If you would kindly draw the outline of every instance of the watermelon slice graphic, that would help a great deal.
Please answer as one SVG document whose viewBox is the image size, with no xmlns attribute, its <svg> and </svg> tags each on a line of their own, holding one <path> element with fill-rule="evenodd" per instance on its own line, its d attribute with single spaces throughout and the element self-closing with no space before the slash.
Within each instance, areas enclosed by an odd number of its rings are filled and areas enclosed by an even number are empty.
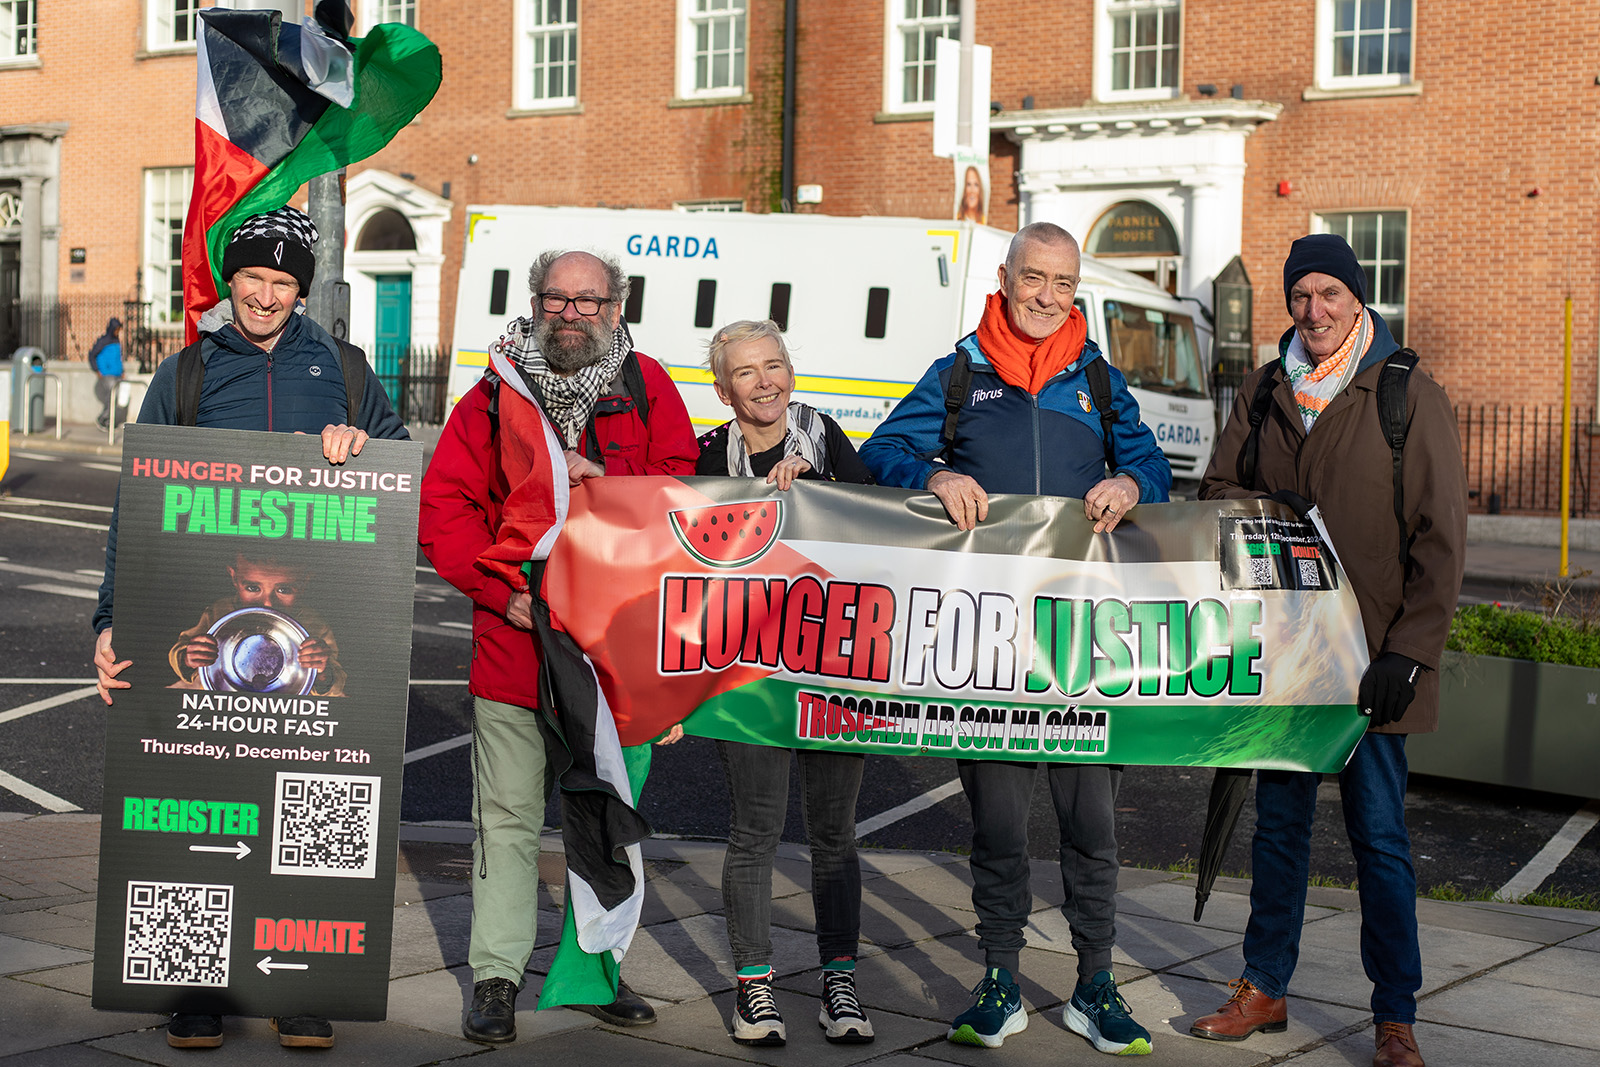
<svg viewBox="0 0 1600 1067">
<path fill-rule="evenodd" d="M 699 562 L 713 567 L 728 568 L 740 567 L 760 559 L 776 542 L 781 520 L 781 502 L 769 499 L 753 501 L 727 503 L 669 511 L 673 530 L 681 545 Z"/>
</svg>

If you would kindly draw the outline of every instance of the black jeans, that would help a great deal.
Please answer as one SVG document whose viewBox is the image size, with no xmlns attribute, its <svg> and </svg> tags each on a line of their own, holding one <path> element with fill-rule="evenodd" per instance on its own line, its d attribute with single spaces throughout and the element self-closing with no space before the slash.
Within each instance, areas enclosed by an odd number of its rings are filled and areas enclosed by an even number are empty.
<svg viewBox="0 0 1600 1067">
<path fill-rule="evenodd" d="M 960 778 L 971 808 L 974 836 L 970 865 L 973 881 L 972 901 L 978 916 L 976 931 L 988 967 L 1004 967 L 1016 975 L 1032 900 L 1027 837 L 1032 793 L 1041 764 L 994 760 L 959 760 Z M 1079 982 L 1087 982 L 1098 971 L 1110 969 L 1115 935 L 1115 896 L 1119 868 L 1115 835 L 1115 800 L 1122 772 L 1121 766 L 1046 763 L 1046 769 L 1059 828 L 1059 861 L 1065 897 L 1060 910 L 1068 922 L 1078 961 Z"/>
<path fill-rule="evenodd" d="M 798 761 L 802 806 L 812 858 L 812 891 L 820 962 L 857 955 L 860 924 L 861 877 L 855 845 L 855 811 L 865 757 L 847 753 L 779 748 L 718 740 L 717 745 L 727 776 L 731 799 L 731 825 L 722 883 L 728 932 L 736 969 L 770 963 L 771 882 L 772 866 L 787 814 L 790 758 Z"/>
</svg>

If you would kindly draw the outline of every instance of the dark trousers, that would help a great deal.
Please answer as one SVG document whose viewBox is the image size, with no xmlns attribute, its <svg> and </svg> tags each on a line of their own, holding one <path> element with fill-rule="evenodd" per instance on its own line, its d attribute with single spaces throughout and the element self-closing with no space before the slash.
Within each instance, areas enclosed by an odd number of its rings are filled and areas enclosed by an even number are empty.
<svg viewBox="0 0 1600 1067">
<path fill-rule="evenodd" d="M 959 775 L 971 808 L 974 836 L 970 865 L 973 881 L 972 901 L 978 916 L 976 931 L 988 967 L 1005 967 L 1015 975 L 1032 901 L 1027 838 L 1031 799 L 1040 765 L 999 760 L 959 760 Z M 1115 896 L 1118 872 L 1114 806 L 1123 768 L 1118 766 L 1047 763 L 1045 767 L 1059 827 L 1059 861 L 1065 898 L 1060 910 L 1068 922 L 1082 983 L 1099 971 L 1110 969 L 1115 935 Z"/>
<path fill-rule="evenodd" d="M 858 955 L 860 920 L 861 878 L 855 843 L 855 811 L 865 758 L 856 754 L 779 748 L 718 740 L 717 745 L 726 773 L 731 797 L 731 824 L 722 882 L 727 927 L 736 968 L 770 964 L 771 885 L 772 867 L 787 813 L 790 763 L 798 762 L 802 807 L 811 854 L 812 892 L 820 963 Z"/>
</svg>

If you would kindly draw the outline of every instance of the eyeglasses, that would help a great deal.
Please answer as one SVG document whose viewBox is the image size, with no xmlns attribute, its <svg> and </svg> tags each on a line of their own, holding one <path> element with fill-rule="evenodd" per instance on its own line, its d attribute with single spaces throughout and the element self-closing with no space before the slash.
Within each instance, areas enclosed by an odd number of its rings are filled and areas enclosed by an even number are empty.
<svg viewBox="0 0 1600 1067">
<path fill-rule="evenodd" d="M 568 297 L 558 293 L 546 292 L 537 295 L 542 308 L 549 315 L 561 315 L 569 304 L 575 307 L 578 313 L 583 316 L 592 316 L 597 314 L 603 306 L 615 302 L 610 299 L 604 299 L 590 296 Z"/>
</svg>

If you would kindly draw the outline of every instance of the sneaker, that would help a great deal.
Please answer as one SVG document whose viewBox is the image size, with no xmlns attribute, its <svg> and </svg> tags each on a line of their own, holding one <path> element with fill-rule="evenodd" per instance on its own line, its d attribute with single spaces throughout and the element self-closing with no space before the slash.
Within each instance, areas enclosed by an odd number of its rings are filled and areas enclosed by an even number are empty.
<svg viewBox="0 0 1600 1067">
<path fill-rule="evenodd" d="M 462 1026 L 463 1035 L 471 1040 L 493 1044 L 500 1044 L 512 1041 L 516 1038 L 515 1015 L 515 1004 L 518 992 L 516 984 L 506 978 L 490 978 L 474 983 L 472 1002 Z"/>
<path fill-rule="evenodd" d="M 955 1019 L 947 1035 L 948 1040 L 955 1043 L 992 1048 L 999 1048 L 1006 1037 L 1027 1029 L 1027 1015 L 1022 1006 L 1020 988 L 1005 968 L 990 968 L 972 991 L 975 998 L 973 1005 Z"/>
<path fill-rule="evenodd" d="M 283 1016 L 269 1019 L 269 1026 L 278 1033 L 280 1045 L 284 1047 L 301 1047 L 330 1048 L 335 1043 L 331 1022 L 324 1018 L 310 1015 Z"/>
<path fill-rule="evenodd" d="M 764 977 L 739 978 L 735 1009 L 732 1018 L 733 1039 L 742 1044 L 757 1046 L 781 1046 L 786 1044 L 786 1029 L 774 998 L 770 969 Z"/>
<path fill-rule="evenodd" d="M 220 1047 L 223 1043 L 221 1016 L 189 1013 L 174 1013 L 167 1024 L 167 1043 L 173 1048 L 209 1048 Z"/>
<path fill-rule="evenodd" d="M 826 1041 L 841 1044 L 865 1044 L 874 1041 L 873 1029 L 856 997 L 853 971 L 825 970 L 822 975 L 823 991 L 818 1023 L 825 1031 Z"/>
<path fill-rule="evenodd" d="M 1133 1020 L 1110 972 L 1101 970 L 1087 983 L 1079 984 L 1064 1010 L 1064 1020 L 1069 1029 L 1089 1040 L 1099 1052 L 1117 1055 L 1148 1055 L 1152 1050 L 1150 1033 Z"/>
</svg>

